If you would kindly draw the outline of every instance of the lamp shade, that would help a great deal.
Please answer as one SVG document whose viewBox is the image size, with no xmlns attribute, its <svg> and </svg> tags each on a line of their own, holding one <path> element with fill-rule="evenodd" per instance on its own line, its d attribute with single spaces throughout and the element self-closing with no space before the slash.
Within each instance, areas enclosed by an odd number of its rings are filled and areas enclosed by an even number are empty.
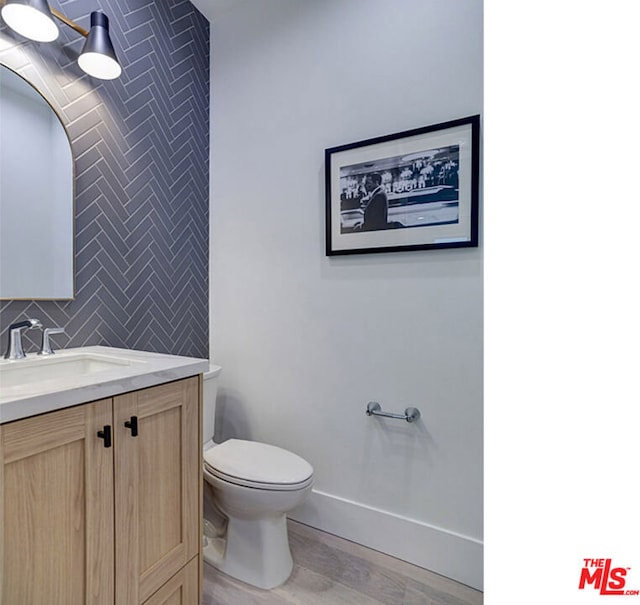
<svg viewBox="0 0 640 605">
<path fill-rule="evenodd" d="M 122 69 L 117 59 L 114 48 L 109 35 L 109 21 L 107 16 L 103 13 L 98 11 L 91 12 L 91 27 L 83 49 L 78 59 L 78 63 L 83 71 L 96 78 L 109 80 L 114 79 L 120 76 Z"/>
<path fill-rule="evenodd" d="M 1 11 L 3 19 L 9 27 L 24 37 L 40 42 L 49 42 L 54 40 L 59 36 L 59 31 L 48 4 L 47 0 L 7 0 Z"/>
</svg>

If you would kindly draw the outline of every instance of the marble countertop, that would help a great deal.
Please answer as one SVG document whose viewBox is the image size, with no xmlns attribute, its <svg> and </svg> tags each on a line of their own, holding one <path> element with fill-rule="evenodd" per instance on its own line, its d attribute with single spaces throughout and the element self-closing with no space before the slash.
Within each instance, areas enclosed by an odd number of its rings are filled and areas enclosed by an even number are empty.
<svg viewBox="0 0 640 605">
<path fill-rule="evenodd" d="M 203 373 L 209 371 L 209 360 L 101 346 L 91 346 L 79 348 L 58 350 L 54 355 L 44 357 L 29 353 L 26 359 L 12 361 L 0 359 L 0 424 L 59 409 L 112 396 Z"/>
</svg>

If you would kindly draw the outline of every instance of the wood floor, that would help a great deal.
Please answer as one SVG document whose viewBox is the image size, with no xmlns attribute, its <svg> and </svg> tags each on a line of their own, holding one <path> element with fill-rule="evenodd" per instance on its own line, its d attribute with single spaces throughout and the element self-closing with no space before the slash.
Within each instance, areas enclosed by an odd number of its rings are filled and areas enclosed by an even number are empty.
<svg viewBox="0 0 640 605">
<path fill-rule="evenodd" d="M 292 575 L 285 584 L 270 591 L 257 589 L 224 575 L 205 563 L 204 576 L 203 605 L 431 605 L 482 605 L 483 593 L 418 567 L 290 520 L 288 530 L 294 565 Z"/>
</svg>

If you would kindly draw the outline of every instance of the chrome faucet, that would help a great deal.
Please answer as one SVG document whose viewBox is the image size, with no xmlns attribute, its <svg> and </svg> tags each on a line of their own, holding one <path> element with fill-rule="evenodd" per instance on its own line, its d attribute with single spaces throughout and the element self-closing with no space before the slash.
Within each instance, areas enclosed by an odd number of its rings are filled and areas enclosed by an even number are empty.
<svg viewBox="0 0 640 605">
<path fill-rule="evenodd" d="M 38 355 L 42 355 L 44 356 L 51 355 L 56 352 L 52 350 L 49 337 L 51 335 L 65 333 L 64 328 L 47 328 L 42 331 L 42 336 L 41 349 L 38 353 Z"/>
<path fill-rule="evenodd" d="M 29 319 L 9 325 L 9 337 L 7 350 L 4 356 L 5 359 L 14 360 L 26 358 L 22 344 L 22 330 L 34 328 L 42 328 L 42 325 L 40 321 L 36 319 Z"/>
</svg>

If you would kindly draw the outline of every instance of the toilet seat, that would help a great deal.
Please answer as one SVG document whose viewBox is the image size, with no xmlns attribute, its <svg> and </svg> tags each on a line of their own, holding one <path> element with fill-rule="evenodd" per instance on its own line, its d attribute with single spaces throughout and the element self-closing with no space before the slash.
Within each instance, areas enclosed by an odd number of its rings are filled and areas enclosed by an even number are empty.
<svg viewBox="0 0 640 605">
<path fill-rule="evenodd" d="M 243 487 L 261 490 L 272 491 L 294 491 L 304 489 L 313 483 L 313 477 L 309 477 L 306 481 L 294 484 L 281 484 L 258 482 L 251 481 L 227 475 L 210 467 L 210 466 L 205 463 L 205 471 L 214 477 L 226 482 Z"/>
<path fill-rule="evenodd" d="M 215 477 L 233 484 L 250 488 L 277 491 L 291 491 L 303 489 L 313 482 L 313 467 L 304 459 L 284 449 L 263 443 L 234 439 L 230 439 L 203 452 L 205 470 Z"/>
</svg>

